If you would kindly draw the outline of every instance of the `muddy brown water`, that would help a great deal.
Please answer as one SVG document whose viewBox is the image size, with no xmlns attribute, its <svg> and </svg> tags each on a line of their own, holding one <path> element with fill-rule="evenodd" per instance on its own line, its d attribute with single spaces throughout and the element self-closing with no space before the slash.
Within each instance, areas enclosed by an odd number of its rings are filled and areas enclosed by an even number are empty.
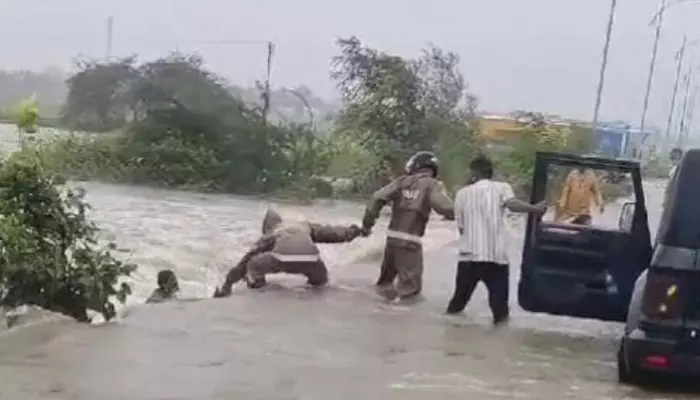
<svg viewBox="0 0 700 400">
<path fill-rule="evenodd" d="M 483 288 L 478 289 L 464 316 L 448 317 L 441 314 L 452 291 L 455 265 L 454 228 L 450 222 L 434 220 L 426 238 L 425 301 L 410 307 L 384 305 L 375 299 L 370 288 L 377 277 L 385 224 L 380 224 L 372 237 L 344 245 L 324 245 L 321 251 L 331 268 L 332 284 L 323 292 L 305 290 L 302 278 L 279 276 L 270 279 L 270 287 L 259 294 L 239 287 L 229 299 L 192 301 L 146 306 L 141 304 L 152 289 L 156 272 L 162 268 L 173 268 L 180 278 L 184 298 L 208 298 L 226 270 L 257 237 L 261 216 L 268 205 L 265 201 L 229 196 L 207 195 L 89 183 L 84 185 L 104 234 L 130 250 L 121 255 L 142 266 L 131 280 L 134 291 L 118 322 L 88 327 L 54 317 L 0 333 L 0 399 L 35 400 L 199 400 L 227 399 L 264 400 L 421 399 L 678 399 L 698 396 L 652 392 L 617 384 L 614 357 L 621 324 L 526 313 L 519 309 L 512 290 L 513 320 L 508 327 L 493 331 Z M 325 202 L 309 207 L 286 207 L 320 222 L 356 223 L 363 211 L 357 204 Z M 516 288 L 522 243 L 522 221 L 514 220 L 511 256 L 512 288 Z M 664 182 L 647 182 L 646 188 L 652 226 L 656 226 Z M 0 125 L 0 144 L 5 150 L 17 146 L 13 128 Z M 596 223 L 615 226 L 619 204 L 608 206 L 605 215 L 596 217 Z"/>
<path fill-rule="evenodd" d="M 270 279 L 270 287 L 259 293 L 238 286 L 229 299 L 189 301 L 148 306 L 140 305 L 153 287 L 155 274 L 159 268 L 173 268 L 182 279 L 183 296 L 193 298 L 209 296 L 225 271 L 257 236 L 261 217 L 268 204 L 264 201 L 227 196 L 205 195 L 90 183 L 84 185 L 94 206 L 94 215 L 107 234 L 132 251 L 122 254 L 143 266 L 133 278 L 134 293 L 119 322 L 95 326 L 83 326 L 61 320 L 0 332 L 0 398 L 28 400 L 283 399 L 530 399 L 651 399 L 695 397 L 681 394 L 660 394 L 620 385 L 616 381 L 614 354 L 622 325 L 588 320 L 532 314 L 519 310 L 512 292 L 513 319 L 509 326 L 493 331 L 483 288 L 478 289 L 464 316 L 448 317 L 441 314 L 451 293 L 455 266 L 454 229 L 450 222 L 435 220 L 427 233 L 425 300 L 412 306 L 389 306 L 375 300 L 370 287 L 376 278 L 383 239 L 383 224 L 370 237 L 345 245 L 327 245 L 321 250 L 331 267 L 332 284 L 322 292 L 305 289 L 302 278 L 281 275 Z M 361 215 L 360 205 L 337 202 L 294 208 L 320 222 L 355 222 Z M 517 283 L 522 236 L 522 221 L 513 221 L 512 264 L 512 289 Z M 647 188 L 653 226 L 656 222 L 663 183 L 649 182 Z M 596 217 L 597 223 L 614 224 L 620 204 L 609 206 L 605 215 Z"/>
</svg>

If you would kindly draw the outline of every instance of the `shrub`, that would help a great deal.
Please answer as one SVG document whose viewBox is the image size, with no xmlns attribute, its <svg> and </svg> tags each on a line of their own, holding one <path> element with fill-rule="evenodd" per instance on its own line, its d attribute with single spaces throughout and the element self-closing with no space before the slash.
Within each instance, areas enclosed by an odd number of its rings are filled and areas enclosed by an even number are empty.
<svg viewBox="0 0 700 400">
<path fill-rule="evenodd" d="M 23 304 L 32 304 L 71 316 L 80 321 L 90 321 L 86 311 L 90 309 L 101 313 L 107 321 L 116 315 L 116 302 L 124 303 L 130 291 L 129 285 L 119 280 L 130 275 L 137 267 L 132 264 L 124 263 L 113 256 L 116 247 L 115 243 L 100 244 L 98 237 L 99 228 L 86 216 L 89 206 L 84 200 L 84 192 L 58 188 L 59 181 L 54 177 L 44 173 L 37 159 L 26 152 L 14 155 L 0 167 L 0 264 L 0 305 L 14 307 Z"/>
</svg>

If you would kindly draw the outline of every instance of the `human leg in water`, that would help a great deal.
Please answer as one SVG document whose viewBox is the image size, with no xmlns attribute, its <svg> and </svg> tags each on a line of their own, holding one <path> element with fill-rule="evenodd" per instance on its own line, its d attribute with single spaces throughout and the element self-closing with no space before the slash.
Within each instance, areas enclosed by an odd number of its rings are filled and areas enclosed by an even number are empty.
<svg viewBox="0 0 700 400">
<path fill-rule="evenodd" d="M 265 252 L 257 255 L 250 259 L 247 265 L 247 270 L 246 279 L 248 287 L 252 289 L 260 289 L 266 285 L 266 281 L 265 277 L 267 274 L 274 273 L 284 272 L 283 263 L 276 258 L 271 252 Z"/>
<path fill-rule="evenodd" d="M 422 246 L 412 247 L 397 247 L 394 252 L 395 267 L 397 272 L 397 279 L 395 285 L 396 294 L 402 302 L 412 302 L 420 299 L 420 295 L 422 290 L 423 257 Z"/>
<path fill-rule="evenodd" d="M 395 249 L 393 245 L 387 244 L 385 248 L 381 266 L 380 275 L 376 283 L 376 290 L 378 295 L 387 300 L 392 300 L 397 297 L 397 294 L 394 286 L 394 282 L 398 273 L 395 265 L 396 259 L 394 255 Z"/>
<path fill-rule="evenodd" d="M 307 283 L 315 288 L 320 288 L 326 285 L 329 281 L 327 268 L 322 260 L 320 260 L 314 263 L 310 263 L 307 268 L 307 272 L 304 274 L 307 278 Z"/>
</svg>

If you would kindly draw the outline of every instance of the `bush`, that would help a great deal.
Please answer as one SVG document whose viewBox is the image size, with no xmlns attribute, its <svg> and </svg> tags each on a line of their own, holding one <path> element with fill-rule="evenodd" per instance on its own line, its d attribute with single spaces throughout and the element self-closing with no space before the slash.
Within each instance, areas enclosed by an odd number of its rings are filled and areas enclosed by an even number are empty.
<svg viewBox="0 0 700 400">
<path fill-rule="evenodd" d="M 5 162 L 0 168 L 0 265 L 0 306 L 14 307 L 24 304 L 31 304 L 68 315 L 80 321 L 90 321 L 86 311 L 90 309 L 101 313 L 107 321 L 116 315 L 115 302 L 124 303 L 130 292 L 129 284 L 118 281 L 136 270 L 136 265 L 121 262 L 111 254 L 117 249 L 114 243 L 100 244 L 98 240 L 98 228 L 87 216 L 88 206 L 81 191 L 61 190 L 55 177 L 44 173 L 37 158 L 18 153 Z"/>
<path fill-rule="evenodd" d="M 129 141 L 126 136 L 118 134 L 91 135 L 83 134 L 70 134 L 61 136 L 37 139 L 25 154 L 38 156 L 45 170 L 62 175 L 64 179 L 83 180 L 95 179 L 110 182 L 122 182 L 128 180 L 137 161 L 128 155 Z"/>
</svg>

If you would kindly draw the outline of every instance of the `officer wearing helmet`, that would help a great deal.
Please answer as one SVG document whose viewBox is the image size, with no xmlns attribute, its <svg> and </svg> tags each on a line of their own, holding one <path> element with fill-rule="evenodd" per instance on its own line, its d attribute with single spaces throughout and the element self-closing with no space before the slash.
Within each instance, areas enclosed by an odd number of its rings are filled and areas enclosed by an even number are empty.
<svg viewBox="0 0 700 400">
<path fill-rule="evenodd" d="M 432 210 L 450 220 L 454 219 L 453 203 L 446 193 L 444 186 L 438 179 L 438 160 L 433 152 L 421 151 L 412 156 L 405 165 L 405 173 L 374 193 L 366 208 L 363 220 L 363 228 L 368 231 L 374 226 L 381 210 L 387 204 L 392 203 L 392 212 L 387 234 L 387 240 L 379 278 L 376 284 L 379 295 L 388 300 L 413 298 L 421 293 L 423 266 L 422 239 Z"/>
</svg>

